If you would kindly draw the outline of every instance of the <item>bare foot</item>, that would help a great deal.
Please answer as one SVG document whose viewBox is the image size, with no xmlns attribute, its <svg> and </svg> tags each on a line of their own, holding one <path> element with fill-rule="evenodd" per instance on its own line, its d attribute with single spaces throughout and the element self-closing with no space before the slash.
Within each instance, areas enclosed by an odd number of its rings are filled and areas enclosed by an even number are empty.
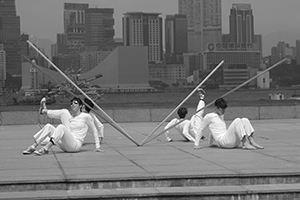
<svg viewBox="0 0 300 200">
<path fill-rule="evenodd" d="M 264 147 L 258 144 L 254 141 L 251 141 L 251 145 L 257 148 L 258 149 L 264 149 Z"/>
<path fill-rule="evenodd" d="M 264 149 L 264 147 L 258 144 L 254 141 L 253 137 L 249 137 L 250 144 L 258 149 Z"/>
<path fill-rule="evenodd" d="M 243 149 L 248 150 L 255 150 L 258 149 L 247 142 L 245 142 L 242 147 Z"/>
</svg>

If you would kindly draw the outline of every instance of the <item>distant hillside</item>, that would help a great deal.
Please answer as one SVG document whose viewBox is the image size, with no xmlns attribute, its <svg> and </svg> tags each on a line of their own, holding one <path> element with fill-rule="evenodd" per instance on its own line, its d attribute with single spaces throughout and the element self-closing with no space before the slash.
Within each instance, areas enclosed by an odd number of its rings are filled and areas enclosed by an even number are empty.
<svg viewBox="0 0 300 200">
<path fill-rule="evenodd" d="M 39 37 L 38 39 L 37 42 L 38 40 L 37 44 L 40 50 L 41 48 L 48 57 L 49 58 L 51 58 L 51 45 L 55 43 L 50 40 L 46 38 L 40 39 Z"/>
<path fill-rule="evenodd" d="M 282 31 L 271 33 L 262 37 L 263 47 L 263 56 L 267 56 L 271 54 L 271 48 L 277 45 L 279 41 L 284 41 L 285 43 L 289 43 L 290 46 L 295 46 L 296 44 L 296 40 L 300 40 L 300 30 L 292 30 L 288 31 Z"/>
</svg>

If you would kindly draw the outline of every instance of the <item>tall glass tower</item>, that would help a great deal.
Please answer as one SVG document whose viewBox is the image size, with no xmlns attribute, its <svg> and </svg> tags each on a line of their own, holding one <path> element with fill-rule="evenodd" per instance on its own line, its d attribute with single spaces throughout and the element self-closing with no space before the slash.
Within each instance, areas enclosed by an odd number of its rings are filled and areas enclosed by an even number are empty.
<svg viewBox="0 0 300 200">
<path fill-rule="evenodd" d="M 252 44 L 254 41 L 254 19 L 251 7 L 251 4 L 233 4 L 231 9 L 230 12 L 230 19 L 229 23 L 230 29 L 230 34 L 231 42 L 236 43 L 241 43 Z"/>
<path fill-rule="evenodd" d="M 0 44 L 3 44 L 4 48 L 4 50 L 6 53 L 6 72 L 7 72 L 13 77 L 21 77 L 21 50 L 20 43 L 21 39 L 20 32 L 20 17 L 16 15 L 16 11 L 15 0 L 1 0 L 0 3 Z"/>
</svg>

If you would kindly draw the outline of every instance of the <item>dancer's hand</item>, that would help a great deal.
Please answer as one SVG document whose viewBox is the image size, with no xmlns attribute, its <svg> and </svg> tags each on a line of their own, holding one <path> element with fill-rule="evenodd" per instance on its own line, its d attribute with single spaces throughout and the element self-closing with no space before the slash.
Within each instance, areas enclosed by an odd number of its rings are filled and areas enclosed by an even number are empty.
<svg viewBox="0 0 300 200">
<path fill-rule="evenodd" d="M 105 150 L 101 150 L 100 148 L 97 148 L 93 151 L 96 152 L 100 152 L 101 153 L 105 152 Z"/>
<path fill-rule="evenodd" d="M 202 146 L 198 145 L 200 146 L 195 145 L 193 149 L 197 150 L 202 149 Z"/>
</svg>

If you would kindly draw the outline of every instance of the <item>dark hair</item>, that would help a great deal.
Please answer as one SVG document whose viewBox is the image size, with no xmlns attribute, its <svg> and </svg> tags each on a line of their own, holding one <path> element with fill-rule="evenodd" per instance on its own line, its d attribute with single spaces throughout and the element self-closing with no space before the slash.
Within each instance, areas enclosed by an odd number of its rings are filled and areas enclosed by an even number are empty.
<svg viewBox="0 0 300 200">
<path fill-rule="evenodd" d="M 178 109 L 177 114 L 178 114 L 180 118 L 185 118 L 185 117 L 188 112 L 187 108 L 183 107 L 182 107 Z"/>
<path fill-rule="evenodd" d="M 77 101 L 80 106 L 84 104 L 83 103 L 81 99 L 77 97 L 73 97 L 70 101 L 70 102 Z"/>
<path fill-rule="evenodd" d="M 218 108 L 226 109 L 228 105 L 227 106 L 227 102 L 222 98 L 220 98 L 215 101 L 215 106 Z"/>
<path fill-rule="evenodd" d="M 87 107 L 85 104 L 85 110 L 89 113 L 92 107 L 93 109 L 94 105 L 92 101 L 87 98 L 84 98 L 84 103 L 88 105 Z"/>
</svg>

